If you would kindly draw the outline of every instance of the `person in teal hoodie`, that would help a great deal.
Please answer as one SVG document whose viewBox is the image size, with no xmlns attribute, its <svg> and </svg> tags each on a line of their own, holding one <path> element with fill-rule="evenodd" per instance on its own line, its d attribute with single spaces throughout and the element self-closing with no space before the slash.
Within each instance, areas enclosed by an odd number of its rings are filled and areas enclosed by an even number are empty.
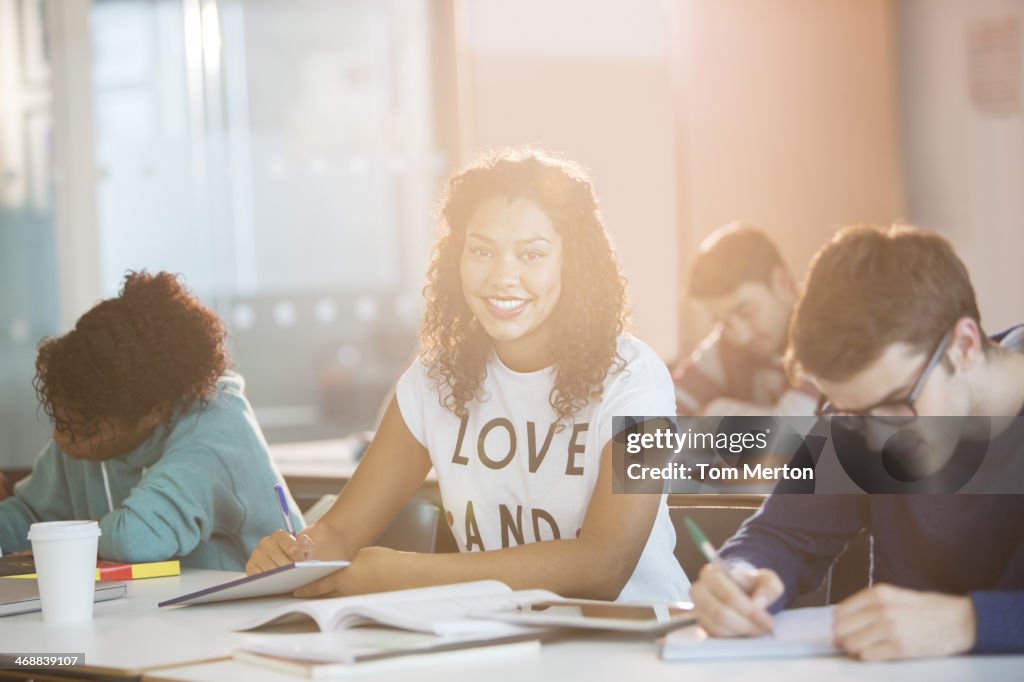
<svg viewBox="0 0 1024 682">
<path fill-rule="evenodd" d="M 59 338 L 42 340 L 38 351 L 34 384 L 42 407 L 53 423 L 53 436 L 36 460 L 32 471 L 0 505 L 0 548 L 6 554 L 28 549 L 28 528 L 34 522 L 71 519 L 98 520 L 100 528 L 99 559 L 136 563 L 179 558 L 185 567 L 241 570 L 260 538 L 284 526 L 273 486 L 284 481 L 274 466 L 252 409 L 244 395 L 244 378 L 229 370 L 223 323 L 170 273 L 128 273 L 118 297 L 102 301 L 80 318 L 73 330 Z M 290 499 L 295 528 L 304 525 Z"/>
</svg>

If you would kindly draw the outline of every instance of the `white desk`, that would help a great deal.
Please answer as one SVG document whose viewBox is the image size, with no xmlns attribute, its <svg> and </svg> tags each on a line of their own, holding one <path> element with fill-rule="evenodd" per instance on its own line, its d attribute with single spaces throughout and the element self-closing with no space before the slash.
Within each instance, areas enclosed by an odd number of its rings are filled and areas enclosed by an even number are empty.
<svg viewBox="0 0 1024 682">
<path fill-rule="evenodd" d="M 285 478 L 320 478 L 343 482 L 351 478 L 358 464 L 355 454 L 362 443 L 361 439 L 355 436 L 350 436 L 346 438 L 282 443 L 270 445 L 271 459 Z M 431 469 L 427 476 L 427 482 L 436 482 L 436 473 Z"/>
<path fill-rule="evenodd" d="M 40 611 L 0 618 L 0 654 L 22 653 L 84 653 L 86 666 L 63 669 L 60 673 L 88 673 L 102 675 L 136 677 L 146 670 L 158 667 L 226 657 L 251 635 L 235 632 L 230 629 L 250 614 L 264 610 L 287 599 L 281 598 L 225 604 L 157 609 L 157 603 L 168 598 L 240 577 L 241 573 L 204 570 L 186 570 L 182 576 L 128 581 L 128 593 L 124 598 L 95 604 L 94 621 L 79 624 L 53 625 L 43 623 Z"/>
<path fill-rule="evenodd" d="M 350 479 L 358 463 L 354 456 L 358 441 L 352 437 L 348 438 L 274 444 L 270 446 L 271 457 L 277 467 L 285 477 L 319 477 L 337 479 Z"/>
<path fill-rule="evenodd" d="M 179 577 L 129 581 L 129 594 L 123 599 L 97 604 L 93 622 L 75 625 L 56 626 L 43 624 L 39 612 L 0 618 L 0 651 L 44 653 L 84 652 L 87 666 L 59 672 L 96 675 L 136 677 L 145 673 L 147 680 L 235 680 L 279 682 L 300 678 L 224 659 L 254 635 L 230 630 L 239 623 L 288 599 L 282 598 L 157 610 L 156 604 L 166 598 L 238 577 L 236 573 L 193 570 Z M 884 665 L 865 665 L 841 658 L 798 660 L 669 664 L 659 661 L 654 643 L 597 638 L 585 641 L 567 641 L 544 645 L 538 653 L 524 656 L 497 655 L 396 669 L 386 673 L 386 679 L 450 682 L 461 679 L 483 679 L 489 682 L 540 682 L 544 680 L 582 679 L 656 682 L 666 679 L 674 682 L 791 681 L 800 679 L 868 680 L 898 676 L 901 680 L 980 680 L 1024 680 L 1024 657 L 973 657 Z"/>
<path fill-rule="evenodd" d="M 572 680 L 630 682 L 795 682 L 804 680 L 853 681 L 896 679 L 903 681 L 960 682 L 975 680 L 979 682 L 1017 681 L 1024 679 L 1024 656 L 1006 657 L 963 657 L 929 661 L 882 664 L 865 664 L 841 657 L 811 659 L 755 660 L 738 662 L 664 663 L 657 658 L 657 646 L 653 642 L 593 640 L 563 642 L 544 645 L 538 652 L 513 658 L 501 654 L 462 661 L 455 659 L 433 665 L 422 662 L 414 666 L 353 673 L 345 676 L 371 680 L 430 682 L 456 682 L 462 680 L 485 680 L 489 682 L 532 682 Z M 236 661 L 221 661 L 155 671 L 142 678 L 147 682 L 220 682 L 228 680 L 244 680 L 248 682 L 292 682 L 303 678 Z"/>
</svg>

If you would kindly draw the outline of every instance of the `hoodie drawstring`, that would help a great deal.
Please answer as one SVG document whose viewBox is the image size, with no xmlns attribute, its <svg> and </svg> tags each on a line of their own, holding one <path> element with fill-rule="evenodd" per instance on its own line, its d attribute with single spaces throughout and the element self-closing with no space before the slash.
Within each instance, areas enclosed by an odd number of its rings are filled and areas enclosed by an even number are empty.
<svg viewBox="0 0 1024 682">
<path fill-rule="evenodd" d="M 105 461 L 101 461 L 101 471 L 103 478 L 105 491 L 108 504 L 108 508 L 110 512 L 114 512 L 114 508 L 108 473 L 105 465 Z M 149 470 L 149 467 L 142 467 L 142 477 L 144 478 L 147 474 Z"/>
<path fill-rule="evenodd" d="M 108 508 L 110 512 L 114 512 L 114 508 L 107 470 L 105 465 L 105 461 L 101 461 L 101 471 L 104 483 L 105 490 L 108 503 Z"/>
</svg>

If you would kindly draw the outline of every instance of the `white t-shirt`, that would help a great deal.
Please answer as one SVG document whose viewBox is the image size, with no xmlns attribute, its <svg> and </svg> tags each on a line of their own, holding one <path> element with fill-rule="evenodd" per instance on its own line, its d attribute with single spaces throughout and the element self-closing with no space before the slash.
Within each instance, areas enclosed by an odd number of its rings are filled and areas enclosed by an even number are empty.
<svg viewBox="0 0 1024 682">
<path fill-rule="evenodd" d="M 410 432 L 428 450 L 439 482 L 446 517 L 461 551 L 485 551 L 538 541 L 577 538 L 599 473 L 602 450 L 612 437 L 612 418 L 616 415 L 674 415 L 675 408 L 673 384 L 667 367 L 647 345 L 625 333 L 618 338 L 617 351 L 626 362 L 625 368 L 606 377 L 602 397 L 585 405 L 561 431 L 556 431 L 557 418 L 549 400 L 555 368 L 522 374 L 508 369 L 492 351 L 482 385 L 484 399 L 468 404 L 468 416 L 462 421 L 441 404 L 438 387 L 427 375 L 425 367 L 419 359 L 402 375 L 395 391 L 400 412 Z M 688 598 L 689 582 L 673 554 L 676 539 L 664 494 L 652 530 L 633 574 L 619 595 L 619 601 L 672 601 Z"/>
</svg>

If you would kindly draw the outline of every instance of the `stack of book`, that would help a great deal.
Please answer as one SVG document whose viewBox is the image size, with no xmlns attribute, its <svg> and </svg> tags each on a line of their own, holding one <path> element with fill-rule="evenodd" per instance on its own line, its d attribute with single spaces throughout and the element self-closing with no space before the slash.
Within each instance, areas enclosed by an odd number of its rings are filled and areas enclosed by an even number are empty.
<svg viewBox="0 0 1024 682">
<path fill-rule="evenodd" d="M 140 563 L 133 564 L 107 561 L 97 561 L 96 581 L 118 581 L 173 576 L 181 575 L 180 563 L 177 559 L 167 561 Z M 0 577 L 8 577 L 32 579 L 36 578 L 34 561 L 31 556 L 21 555 L 0 558 Z"/>
</svg>

